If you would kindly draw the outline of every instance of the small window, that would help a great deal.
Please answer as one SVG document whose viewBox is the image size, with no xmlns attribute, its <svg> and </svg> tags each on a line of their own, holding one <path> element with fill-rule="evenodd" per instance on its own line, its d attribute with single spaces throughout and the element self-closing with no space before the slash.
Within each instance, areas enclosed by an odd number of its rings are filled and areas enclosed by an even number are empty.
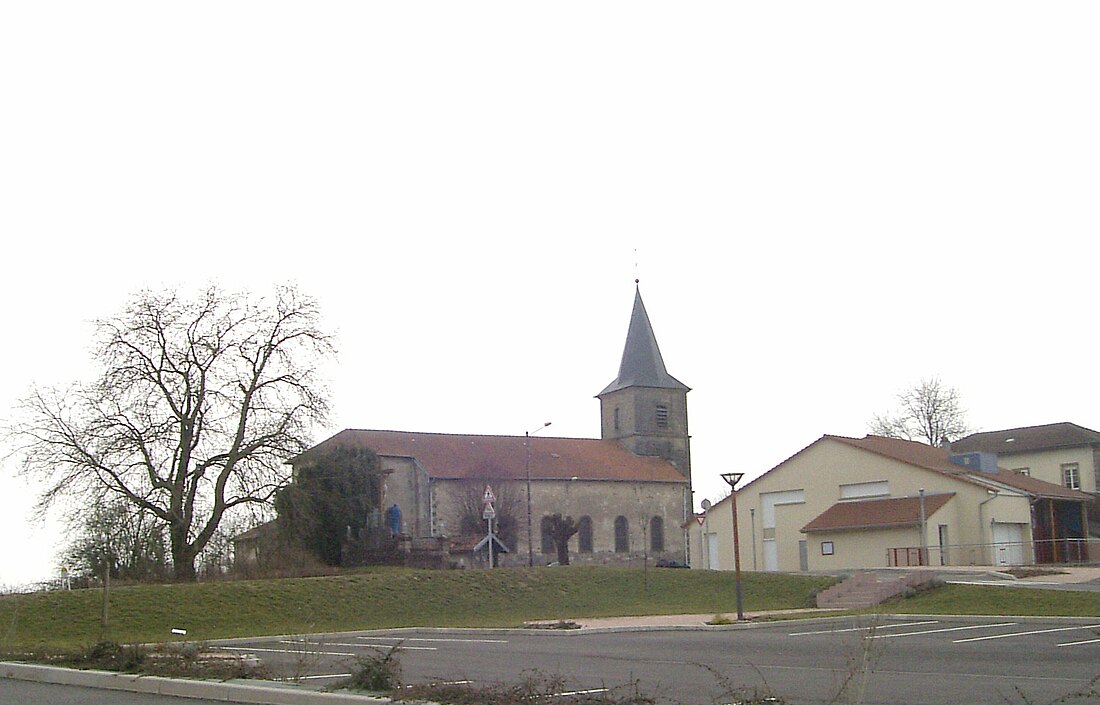
<svg viewBox="0 0 1100 705">
<path fill-rule="evenodd" d="M 615 543 L 615 552 L 620 553 L 625 553 L 629 551 L 628 524 L 626 517 L 620 515 L 616 518 L 614 523 Z"/>
<path fill-rule="evenodd" d="M 1079 467 L 1078 463 L 1069 463 L 1061 465 L 1063 481 L 1064 486 L 1072 489 L 1079 490 L 1080 486 Z"/>
<path fill-rule="evenodd" d="M 667 428 L 669 424 L 668 406 L 659 404 L 656 408 L 656 423 L 658 428 Z"/>
<path fill-rule="evenodd" d="M 1018 468 L 1013 468 L 1012 471 L 1021 475 L 1030 476 L 1030 467 L 1020 467 Z"/>
<path fill-rule="evenodd" d="M 834 545 L 832 541 L 823 541 L 821 544 L 821 554 L 824 556 L 829 556 L 834 555 Z"/>
<path fill-rule="evenodd" d="M 592 521 L 589 516 L 582 516 L 578 523 L 578 548 L 580 553 L 589 553 L 593 552 L 593 536 Z"/>
<path fill-rule="evenodd" d="M 616 407 L 614 410 L 613 419 L 614 430 L 616 431 L 620 430 L 620 408 Z"/>
<path fill-rule="evenodd" d="M 540 527 L 541 531 L 541 552 L 545 554 L 555 553 L 556 549 L 554 542 L 551 536 L 551 518 L 548 516 L 544 516 L 541 521 Z"/>
<path fill-rule="evenodd" d="M 662 552 L 665 550 L 664 545 L 664 536 L 663 519 L 658 516 L 653 516 L 650 522 L 650 550 L 655 553 Z"/>
</svg>

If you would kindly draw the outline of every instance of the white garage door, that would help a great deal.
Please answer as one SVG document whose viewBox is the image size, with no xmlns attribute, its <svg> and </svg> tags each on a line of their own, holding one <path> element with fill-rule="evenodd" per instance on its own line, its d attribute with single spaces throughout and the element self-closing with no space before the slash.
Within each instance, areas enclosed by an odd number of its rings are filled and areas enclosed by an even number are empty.
<svg viewBox="0 0 1100 705">
<path fill-rule="evenodd" d="M 1005 566 L 1020 565 L 1024 564 L 1024 549 L 1027 533 L 1027 524 L 999 522 L 993 522 L 992 527 L 993 551 L 993 560 L 995 565 Z"/>
</svg>

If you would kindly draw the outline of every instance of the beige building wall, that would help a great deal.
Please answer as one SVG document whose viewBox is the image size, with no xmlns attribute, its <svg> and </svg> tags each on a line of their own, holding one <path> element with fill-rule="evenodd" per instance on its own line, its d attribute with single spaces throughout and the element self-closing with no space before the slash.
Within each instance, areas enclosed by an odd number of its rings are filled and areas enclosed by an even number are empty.
<svg viewBox="0 0 1100 705">
<path fill-rule="evenodd" d="M 817 570 L 842 570 L 850 568 L 885 566 L 888 549 L 900 547 L 920 547 L 919 531 L 916 527 L 906 528 L 883 529 L 870 532 L 815 532 L 808 534 L 811 565 Z M 832 555 L 825 555 L 822 550 L 823 545 L 832 544 Z"/>
<path fill-rule="evenodd" d="M 827 438 L 822 439 L 738 491 L 737 505 L 742 570 L 771 570 L 788 571 L 887 566 L 886 548 L 920 547 L 919 530 L 844 532 L 844 552 L 830 557 L 821 556 L 820 536 L 803 534 L 800 529 L 837 502 L 846 501 L 842 488 L 858 493 L 861 488 L 875 494 L 864 499 L 916 497 L 923 487 L 926 495 L 955 492 L 956 496 L 926 521 L 926 542 L 930 549 L 939 545 L 939 526 L 943 524 L 950 544 L 973 546 L 971 551 L 949 551 L 947 558 L 953 564 L 990 564 L 991 543 L 991 521 L 1030 524 L 1030 511 L 1027 496 L 1007 489 L 994 494 L 981 486 L 920 468 Z M 691 524 L 692 566 L 728 570 L 733 568 L 731 500 L 725 499 L 712 506 L 703 526 Z M 708 540 L 717 544 L 717 555 L 707 547 Z M 853 547 L 867 536 L 866 546 Z M 842 544 L 834 537 L 834 546 Z"/>
<path fill-rule="evenodd" d="M 1080 485 L 1079 490 L 1098 494 L 1096 457 L 1092 448 L 1077 448 L 1057 449 L 998 456 L 998 465 L 1002 468 L 1010 470 L 1026 470 L 1031 477 L 1055 484 L 1065 486 L 1062 468 L 1063 464 L 1077 463 L 1078 467 Z"/>
</svg>

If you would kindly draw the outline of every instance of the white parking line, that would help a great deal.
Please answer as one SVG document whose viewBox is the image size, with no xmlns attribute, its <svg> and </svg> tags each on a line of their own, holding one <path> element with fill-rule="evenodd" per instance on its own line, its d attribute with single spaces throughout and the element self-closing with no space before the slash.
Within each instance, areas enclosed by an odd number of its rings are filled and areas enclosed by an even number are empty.
<svg viewBox="0 0 1100 705">
<path fill-rule="evenodd" d="M 391 644 L 347 643 L 335 642 L 312 642 L 296 640 L 280 640 L 279 643 L 294 644 L 299 644 L 306 648 L 315 646 L 322 647 L 341 647 L 391 649 L 397 645 Z M 436 647 L 418 646 L 402 646 L 399 650 L 418 651 L 434 651 L 439 649 Z"/>
<path fill-rule="evenodd" d="M 213 648 L 240 653 L 261 652 L 301 655 L 324 655 L 353 656 L 360 655 L 352 652 L 335 652 L 299 649 L 283 649 L 252 647 L 240 647 L 220 646 L 216 645 L 211 648 Z"/>
<path fill-rule="evenodd" d="M 407 641 L 438 642 L 471 643 L 508 643 L 508 640 L 500 639 L 471 639 L 449 638 L 410 638 L 394 636 L 395 637 L 379 636 L 372 636 L 368 637 L 362 636 L 357 636 L 354 638 L 362 640 L 384 640 Z"/>
<path fill-rule="evenodd" d="M 1014 626 L 1018 623 L 1002 623 L 983 625 L 975 625 L 960 627 L 946 628 L 896 634 L 878 634 L 870 635 L 869 638 L 874 639 L 881 639 L 920 635 L 979 629 Z"/>
<path fill-rule="evenodd" d="M 568 691 L 550 695 L 546 697 L 567 697 L 600 693 L 608 691 L 608 688 L 595 688 L 591 689 L 574 691 Z"/>
<path fill-rule="evenodd" d="M 343 674 L 325 674 L 317 675 L 299 676 L 297 680 L 312 680 L 316 679 L 339 678 L 346 678 L 351 677 L 352 674 L 348 673 Z"/>
<path fill-rule="evenodd" d="M 1018 587 L 1030 585 L 1055 586 L 1062 584 L 1055 582 L 1030 581 L 1022 582 L 1007 580 L 950 580 L 945 582 L 948 584 L 959 585 L 990 586 L 1013 587 Z"/>
<path fill-rule="evenodd" d="M 1088 640 L 1057 644 L 1058 647 L 1062 647 L 1083 645 L 1087 644 L 1100 643 L 1100 639 L 1092 639 Z"/>
<path fill-rule="evenodd" d="M 957 640 L 952 643 L 963 643 L 979 641 L 1006 638 L 1039 634 L 1066 631 L 1086 629 L 1094 629 L 1100 627 L 1100 625 L 1089 625 L 1087 626 L 1080 626 L 1056 628 L 1047 629 L 988 636 Z"/>
<path fill-rule="evenodd" d="M 868 630 L 873 627 L 866 627 L 846 628 L 840 629 L 800 632 L 788 634 L 790 636 L 816 635 L 825 634 L 855 632 Z M 936 620 L 925 621 L 893 624 L 877 625 L 872 628 L 877 629 L 899 628 L 913 626 L 920 626 L 940 623 Z"/>
</svg>

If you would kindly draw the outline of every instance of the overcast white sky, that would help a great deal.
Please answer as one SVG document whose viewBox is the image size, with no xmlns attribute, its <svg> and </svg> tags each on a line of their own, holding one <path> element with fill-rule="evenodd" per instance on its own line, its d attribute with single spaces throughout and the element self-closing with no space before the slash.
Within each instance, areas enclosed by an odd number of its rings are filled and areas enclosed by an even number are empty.
<svg viewBox="0 0 1100 705">
<path fill-rule="evenodd" d="M 290 280 L 318 298 L 342 353 L 331 373 L 336 413 L 319 438 L 346 427 L 520 435 L 550 419 L 552 436 L 597 436 L 599 392 L 617 373 L 637 275 L 669 371 L 688 385 L 696 500 L 722 495 L 721 471 L 760 474 L 825 433 L 863 436 L 871 415 L 890 409 L 899 390 L 933 374 L 960 390 L 973 427 L 986 430 L 1067 420 L 1098 428 L 1095 307 L 1100 188 L 1100 6 L 1093 2 L 962 2 L 191 3 L 4 3 L 0 13 L 0 227 L 3 238 L 1 417 L 32 384 L 62 384 L 86 376 L 92 319 L 114 314 L 141 287 L 224 285 L 261 291 Z M 0 474 L 0 586 L 45 577 L 55 569 L 56 528 L 29 520 L 33 494 L 8 462 Z"/>
</svg>

